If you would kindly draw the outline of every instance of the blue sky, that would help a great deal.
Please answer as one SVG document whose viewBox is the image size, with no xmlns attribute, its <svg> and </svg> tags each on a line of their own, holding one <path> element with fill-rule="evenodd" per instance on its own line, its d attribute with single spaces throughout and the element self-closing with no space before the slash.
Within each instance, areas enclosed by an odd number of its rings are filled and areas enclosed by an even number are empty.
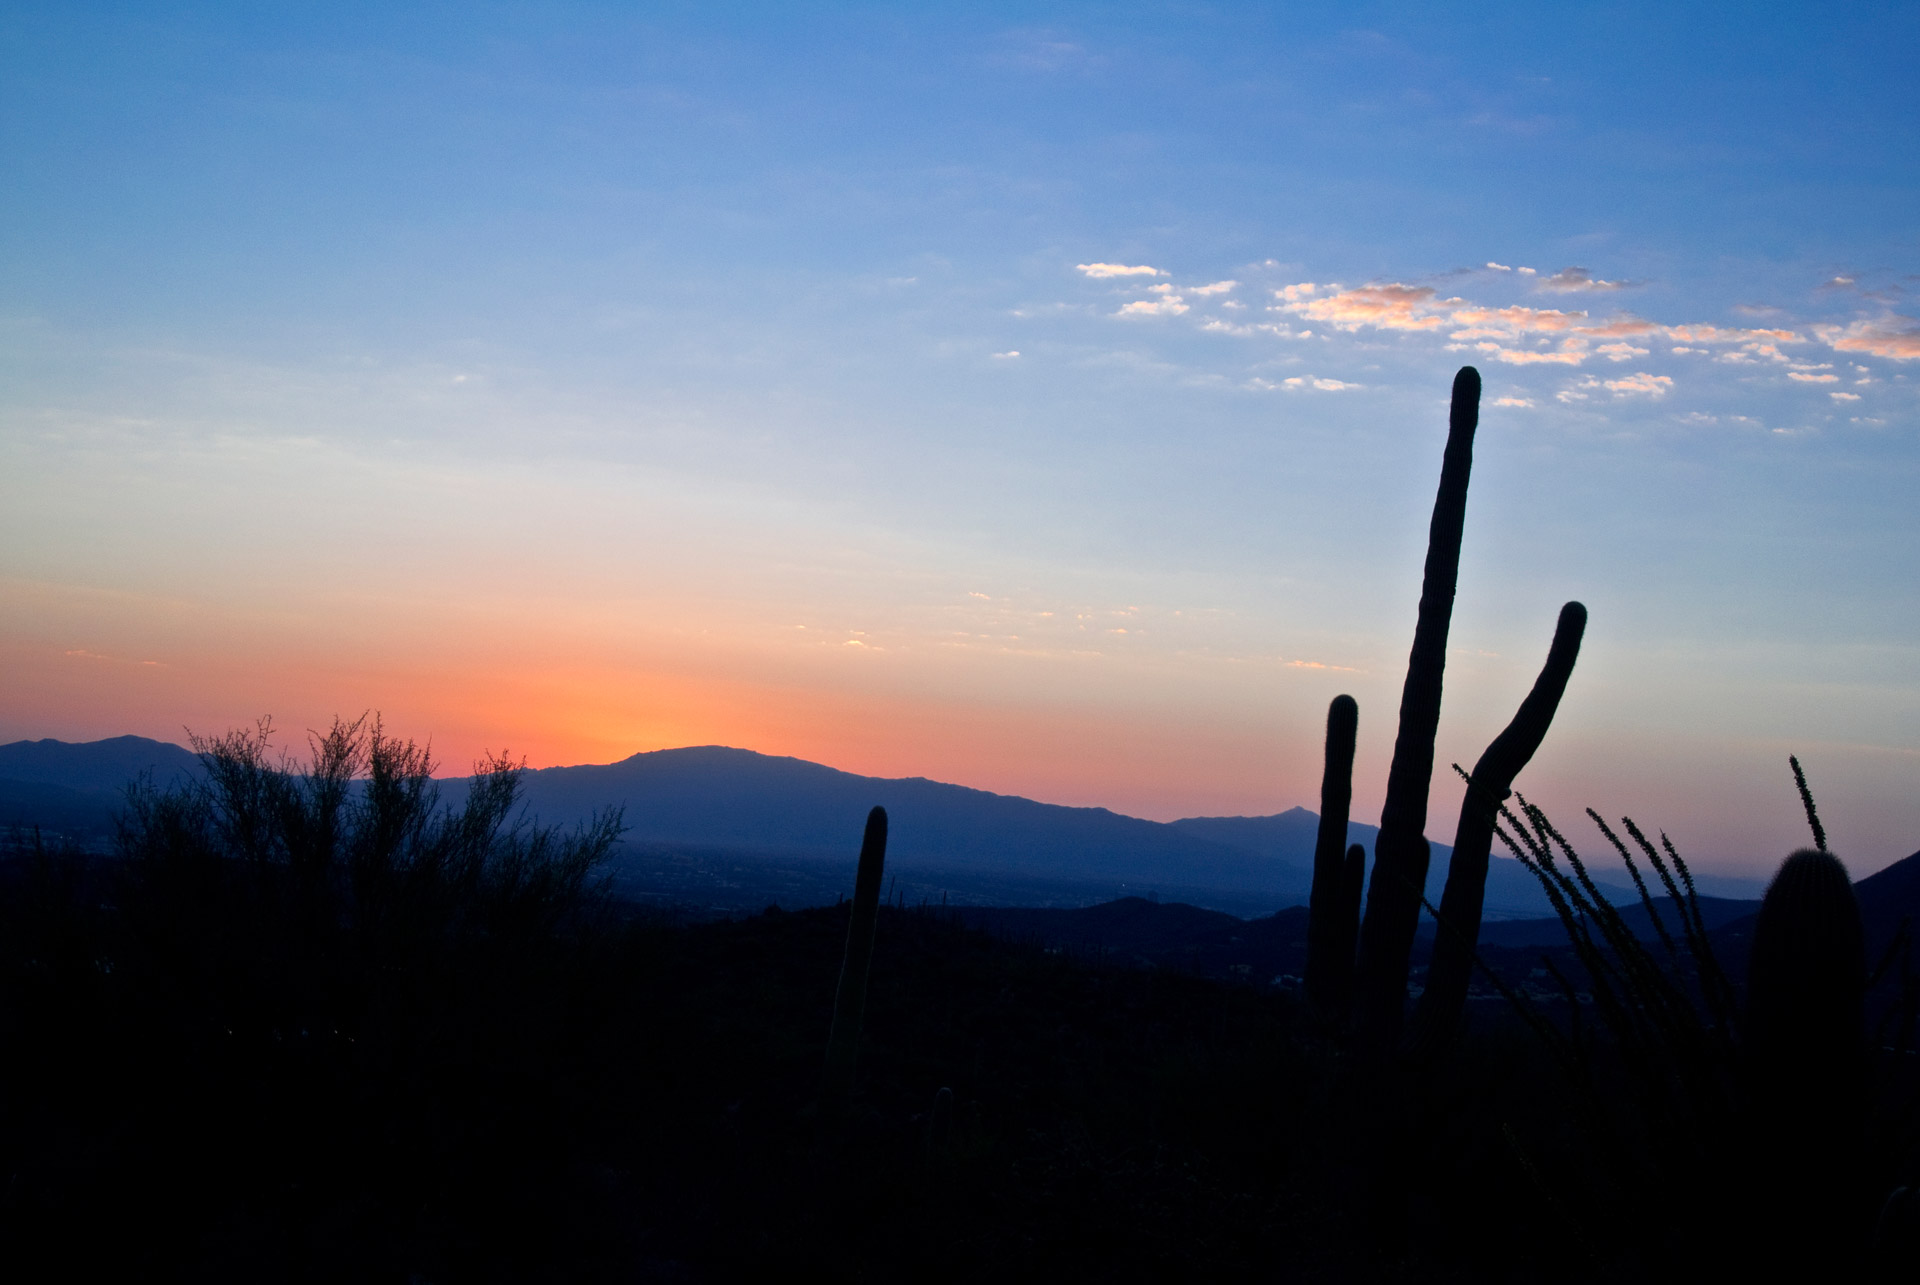
<svg viewBox="0 0 1920 1285">
<path fill-rule="evenodd" d="M 1439 756 L 1471 761 L 1527 688 L 1563 599 L 1587 601 L 1594 618 L 1561 722 L 1526 779 L 1554 810 L 1629 811 L 1725 869 L 1762 867 L 1800 840 L 1785 753 L 1803 755 L 1843 853 L 1867 869 L 1920 847 L 1920 682 L 1913 580 L 1920 264 L 1912 6 L 1152 6 L 788 7 L 172 7 L 14 6 L 0 21 L 0 581 L 0 647 L 24 682 L 0 698 L 0 736 L 180 735 L 275 713 L 288 729 L 374 705 L 455 761 L 505 741 L 541 763 L 596 760 L 710 740 L 1157 816 L 1311 806 L 1324 702 L 1345 689 L 1362 701 L 1359 808 L 1378 807 L 1453 369 L 1473 361 L 1488 381 Z M 1440 786 L 1434 828 L 1450 830 L 1456 792 Z"/>
</svg>

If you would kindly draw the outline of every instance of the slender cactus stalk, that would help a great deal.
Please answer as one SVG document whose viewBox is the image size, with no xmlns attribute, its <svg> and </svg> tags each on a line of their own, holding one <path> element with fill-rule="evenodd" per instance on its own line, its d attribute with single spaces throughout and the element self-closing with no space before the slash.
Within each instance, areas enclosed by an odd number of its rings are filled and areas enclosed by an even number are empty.
<svg viewBox="0 0 1920 1285">
<path fill-rule="evenodd" d="M 1815 848 L 1823 853 L 1828 851 L 1824 828 L 1819 819 L 1814 800 L 1797 756 L 1789 755 L 1789 761 L 1805 813 L 1815 840 Z"/>
<path fill-rule="evenodd" d="M 855 891 L 842 970 L 839 980 L 826 1060 L 822 1096 L 828 1102 L 844 1102 L 851 1095 L 882 884 L 888 822 L 884 808 L 874 806 L 867 819 L 858 866 Z"/>
<path fill-rule="evenodd" d="M 1334 697 L 1328 712 L 1320 814 L 1314 860 L 1305 982 L 1309 998 L 1322 1021 L 1330 1025 L 1344 1022 L 1350 1001 L 1359 908 L 1359 887 L 1349 888 L 1345 852 L 1351 795 L 1351 780 L 1357 728 L 1357 703 L 1345 694 Z"/>
<path fill-rule="evenodd" d="M 1446 648 L 1456 584 L 1481 386 L 1480 376 L 1473 367 L 1462 367 L 1453 384 L 1448 441 L 1432 517 L 1417 626 L 1407 672 L 1364 920 L 1361 927 L 1355 990 L 1357 1032 L 1362 1048 L 1377 1055 L 1391 1050 L 1397 1043 L 1403 1018 L 1409 961 L 1423 896 L 1429 849 L 1423 837 L 1441 701 Z"/>
<path fill-rule="evenodd" d="M 1429 1061 L 1443 1053 L 1459 1023 L 1474 965 L 1497 806 L 1508 797 L 1514 780 L 1540 746 L 1554 716 L 1577 658 L 1588 614 L 1582 603 L 1570 602 L 1562 607 L 1548 658 L 1533 687 L 1509 725 L 1488 745 L 1469 778 L 1456 832 L 1451 862 L 1439 912 L 1439 927 L 1425 989 L 1416 1008 L 1408 1051 L 1415 1060 Z"/>
</svg>

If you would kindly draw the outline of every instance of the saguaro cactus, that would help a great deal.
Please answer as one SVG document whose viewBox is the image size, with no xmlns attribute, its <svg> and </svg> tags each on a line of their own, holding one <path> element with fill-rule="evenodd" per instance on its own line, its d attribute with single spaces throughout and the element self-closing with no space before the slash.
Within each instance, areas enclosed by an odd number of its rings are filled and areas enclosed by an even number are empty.
<svg viewBox="0 0 1920 1285">
<path fill-rule="evenodd" d="M 1345 848 L 1351 798 L 1351 779 L 1357 728 L 1357 704 L 1350 695 L 1335 696 L 1328 710 L 1320 813 L 1313 869 L 1305 982 L 1310 1001 L 1323 1022 L 1331 1024 L 1344 1020 L 1350 1001 L 1361 888 L 1357 880 L 1350 879 Z M 1354 845 L 1361 863 L 1365 853 Z"/>
<path fill-rule="evenodd" d="M 1856 1059 L 1864 1045 L 1864 1005 L 1866 974 L 1863 927 L 1857 902 L 1845 867 L 1829 853 L 1803 849 L 1788 857 L 1770 884 L 1755 924 L 1748 976 L 1747 1045 L 1761 1070 L 1789 1069 L 1795 1076 Z"/>
<path fill-rule="evenodd" d="M 1404 685 L 1397 732 L 1360 939 L 1355 985 L 1357 1032 L 1363 1047 L 1375 1052 L 1390 1050 L 1397 1041 L 1403 1017 L 1408 967 L 1427 873 L 1428 847 L 1423 837 L 1441 701 L 1446 648 L 1456 584 L 1481 386 L 1478 370 L 1463 366 L 1453 384 L 1448 439 L 1431 523 L 1417 626 Z"/>
<path fill-rule="evenodd" d="M 881 891 L 889 819 L 883 807 L 872 808 L 865 826 L 843 964 L 837 989 L 823 1080 L 823 1099 L 842 1102 L 851 1094 Z"/>
<path fill-rule="evenodd" d="M 1775 1260 L 1797 1269 L 1835 1259 L 1833 1230 L 1868 1208 L 1860 1155 L 1866 1060 L 1864 1021 L 1866 970 L 1863 928 L 1857 901 L 1844 866 L 1829 853 L 1802 849 L 1786 859 L 1769 886 L 1755 924 L 1750 955 L 1745 1035 L 1753 1102 L 1750 1138 L 1762 1216 L 1777 1240 L 1769 1248 Z"/>
<path fill-rule="evenodd" d="M 1441 1054 L 1458 1024 L 1465 1002 L 1480 929 L 1493 828 L 1499 806 L 1509 795 L 1514 778 L 1538 749 L 1554 717 L 1577 658 L 1588 614 L 1582 603 L 1570 602 L 1563 606 L 1545 665 L 1512 721 L 1488 746 L 1471 774 L 1459 817 L 1451 862 L 1440 908 L 1440 923 L 1426 984 L 1413 1020 L 1409 1052 L 1419 1059 Z"/>
</svg>

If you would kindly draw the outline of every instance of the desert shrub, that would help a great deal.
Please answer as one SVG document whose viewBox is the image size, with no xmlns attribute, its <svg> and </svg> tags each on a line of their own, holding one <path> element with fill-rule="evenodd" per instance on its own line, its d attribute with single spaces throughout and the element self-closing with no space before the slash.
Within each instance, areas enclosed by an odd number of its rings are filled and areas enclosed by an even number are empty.
<svg viewBox="0 0 1920 1285">
<path fill-rule="evenodd" d="M 1574 1128 L 1555 1139 L 1559 1204 L 1584 1211 L 1588 1243 L 1615 1242 L 1648 1278 L 1784 1264 L 1850 1273 L 1862 1267 L 1876 1210 L 1915 1157 L 1917 1095 L 1904 1048 L 1874 1050 L 1877 1066 L 1869 1076 L 1862 1006 L 1868 983 L 1858 913 L 1844 868 L 1824 850 L 1824 833 L 1797 761 L 1792 764 L 1819 852 L 1798 852 L 1783 865 L 1757 918 L 1751 963 L 1720 957 L 1747 932 L 1710 933 L 1687 864 L 1664 833 L 1656 844 L 1629 818 L 1620 818 L 1626 840 L 1595 811 L 1587 811 L 1632 878 L 1647 923 L 1640 932 L 1605 895 L 1575 848 L 1540 808 L 1517 796 L 1518 812 L 1502 804 L 1499 837 L 1538 878 L 1566 930 L 1568 947 L 1539 957 L 1562 995 L 1550 1011 L 1486 970 L 1558 1065 Z M 1888 1002 L 1888 1018 L 1912 1010 L 1911 994 Z M 1874 977 L 1883 976 L 1905 938 L 1890 945 Z M 1729 974 L 1748 976 L 1745 996 Z"/>
<path fill-rule="evenodd" d="M 0 1241 L 9 1262 L 66 1264 L 67 1270 L 261 1278 L 296 1265 L 314 1276 L 389 1275 L 402 1263 L 431 1276 L 473 1275 L 476 1262 L 509 1277 L 578 1232 L 571 1207 L 582 1178 L 570 1170 L 593 1123 L 576 1086 L 613 997 L 597 961 L 610 950 L 598 867 L 620 832 L 617 812 L 567 832 L 533 824 L 517 811 L 520 769 L 502 756 L 481 762 L 460 806 L 441 806 L 428 751 L 362 718 L 313 738 L 307 764 L 271 758 L 268 725 L 196 742 L 205 775 L 162 790 L 145 781 L 132 786 L 118 830 L 118 862 L 39 852 L 9 872 L 5 917 L 60 926 L 8 936 L 0 1020 L 12 1051 L 0 1090 L 0 1156 L 11 1176 Z M 96 1218 L 115 1221 L 113 1237 L 87 1234 Z"/>
</svg>

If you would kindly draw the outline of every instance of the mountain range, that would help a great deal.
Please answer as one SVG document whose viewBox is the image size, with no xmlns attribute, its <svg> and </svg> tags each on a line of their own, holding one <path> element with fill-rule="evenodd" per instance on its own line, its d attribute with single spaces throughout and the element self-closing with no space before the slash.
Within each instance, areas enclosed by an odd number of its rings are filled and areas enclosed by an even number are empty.
<svg viewBox="0 0 1920 1285">
<path fill-rule="evenodd" d="M 850 868 L 868 808 L 884 805 L 890 816 L 889 866 L 901 898 L 1071 907 L 1131 895 L 1186 902 L 1252 918 L 1306 902 L 1318 817 L 1302 807 L 1255 817 L 1192 817 L 1162 824 L 1097 808 L 1061 806 L 918 778 L 865 777 L 795 758 L 710 746 L 646 752 L 614 763 L 526 771 L 521 785 L 528 815 L 549 824 L 576 824 L 600 808 L 621 807 L 628 830 L 614 871 L 624 892 L 730 910 L 831 901 L 850 885 Z M 125 783 L 144 772 L 161 784 L 199 772 L 197 756 L 171 743 L 125 736 L 85 744 L 40 740 L 0 745 L 0 826 L 36 825 L 95 845 L 105 840 Z M 1489 919 L 1536 918 L 1551 912 L 1532 875 L 1518 861 L 1496 856 L 1489 867 L 1486 902 Z M 1452 849 L 1435 842 L 1427 894 L 1437 900 Z M 464 777 L 440 781 L 443 800 L 457 806 L 467 789 Z M 1378 828 L 1354 821 L 1346 837 L 1371 849 Z M 1630 902 L 1631 889 L 1611 884 L 1609 891 Z"/>
</svg>

